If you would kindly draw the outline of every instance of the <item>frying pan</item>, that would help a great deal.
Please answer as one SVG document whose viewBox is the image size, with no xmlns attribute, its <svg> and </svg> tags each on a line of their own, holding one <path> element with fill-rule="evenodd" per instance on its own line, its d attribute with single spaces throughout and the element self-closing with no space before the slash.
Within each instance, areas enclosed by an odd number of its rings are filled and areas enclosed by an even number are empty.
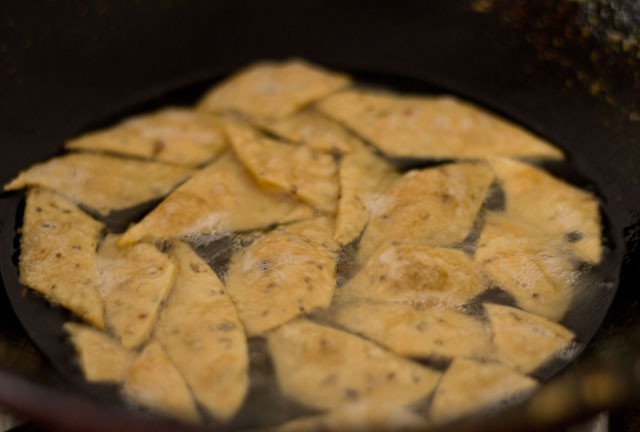
<svg viewBox="0 0 640 432">
<path fill-rule="evenodd" d="M 78 2 L 5 0 L 0 7 L 0 183 L 8 181 L 19 169 L 57 153 L 65 139 L 123 116 L 167 103 L 190 103 L 209 83 L 256 59 L 297 57 L 417 91 L 443 90 L 467 98 L 508 117 L 563 147 L 576 171 L 602 199 L 608 244 L 615 262 L 607 274 L 614 301 L 604 300 L 596 314 L 582 317 L 597 332 L 573 367 L 567 368 L 529 403 L 478 421 L 461 422 L 455 430 L 561 430 L 602 410 L 610 410 L 612 430 L 640 429 L 638 410 L 640 326 L 640 200 L 640 33 L 640 5 L 636 2 L 595 0 L 573 1 L 516 1 L 486 0 L 365 2 L 316 0 L 298 1 L 189 1 L 155 0 Z M 0 405 L 32 421 L 34 425 L 59 430 L 173 430 L 188 427 L 98 400 L 67 379 L 34 341 L 40 336 L 9 300 L 7 292 L 15 288 L 15 230 L 20 199 L 15 193 L 0 195 L 0 267 L 5 285 L 0 291 Z"/>
</svg>

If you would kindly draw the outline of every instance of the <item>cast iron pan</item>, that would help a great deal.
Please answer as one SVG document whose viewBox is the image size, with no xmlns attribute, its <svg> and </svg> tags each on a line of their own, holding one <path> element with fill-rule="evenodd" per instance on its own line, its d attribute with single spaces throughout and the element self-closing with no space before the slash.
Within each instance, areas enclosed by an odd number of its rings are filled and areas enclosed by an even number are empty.
<svg viewBox="0 0 640 432">
<path fill-rule="evenodd" d="M 0 14 L 0 182 L 5 183 L 21 168 L 59 152 L 64 139 L 129 114 L 170 103 L 189 103 L 214 80 L 255 59 L 301 57 L 403 90 L 452 92 L 490 108 L 524 125 L 564 148 L 573 167 L 569 180 L 593 189 L 602 199 L 608 245 L 611 252 L 602 272 L 610 290 L 594 313 L 574 318 L 584 323 L 584 339 L 598 329 L 575 366 L 566 370 L 531 403 L 486 419 L 457 425 L 459 430 L 540 430 L 561 429 L 602 409 L 612 409 L 612 428 L 631 430 L 639 424 L 633 408 L 638 403 L 636 363 L 639 340 L 638 247 L 640 223 L 640 67 L 636 58 L 638 47 L 634 32 L 640 17 L 636 6 L 615 2 L 559 2 L 455 1 L 443 2 L 399 1 L 381 4 L 329 1 L 158 1 L 78 3 L 49 1 L 36 4 L 17 1 L 4 2 Z M 174 430 L 179 426 L 167 419 L 131 411 L 110 400 L 105 388 L 100 399 L 55 367 L 58 360 L 42 342 L 50 336 L 34 303 L 17 285 L 15 271 L 15 226 L 19 224 L 20 194 L 3 194 L 0 198 L 0 267 L 6 289 L 0 290 L 0 403 L 43 427 L 68 430 Z M 560 414 L 541 418 L 538 407 L 559 388 L 566 405 Z M 617 391 L 605 395 L 592 385 L 594 375 L 611 377 Z M 612 298 L 613 304 L 600 324 Z"/>
</svg>

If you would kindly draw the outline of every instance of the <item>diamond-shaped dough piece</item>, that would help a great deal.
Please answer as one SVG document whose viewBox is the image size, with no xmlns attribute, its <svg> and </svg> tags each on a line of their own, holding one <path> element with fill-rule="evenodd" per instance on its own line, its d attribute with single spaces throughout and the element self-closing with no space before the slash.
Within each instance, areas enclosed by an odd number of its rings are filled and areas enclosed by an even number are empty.
<svg viewBox="0 0 640 432">
<path fill-rule="evenodd" d="M 99 296 L 96 247 L 104 226 L 64 198 L 52 192 L 38 188 L 32 188 L 27 193 L 20 243 L 21 249 L 19 261 L 20 282 L 25 285 L 39 292 L 53 302 L 63 306 L 92 325 L 100 328 L 104 327 L 103 301 Z"/>
<path fill-rule="evenodd" d="M 138 115 L 107 129 L 90 132 L 70 140 L 64 145 L 71 150 L 88 150 L 137 157 L 188 166 L 197 166 L 212 160 L 228 147 L 221 120 L 213 115 L 185 108 L 166 108 L 150 114 Z"/>
<path fill-rule="evenodd" d="M 471 258 L 462 251 L 456 249 L 436 248 L 414 243 L 391 243 L 381 247 L 355 276 L 335 293 L 337 300 L 344 302 L 360 299 L 381 302 L 403 303 L 419 307 L 442 306 L 456 307 L 464 304 L 484 290 L 487 286 L 487 281 L 476 268 Z"/>
<path fill-rule="evenodd" d="M 454 360 L 443 376 L 434 394 L 430 410 L 430 419 L 435 422 L 440 423 L 453 420 L 466 415 L 470 415 L 481 411 L 493 409 L 502 409 L 507 405 L 517 403 L 530 395 L 538 387 L 538 383 L 531 378 L 519 374 L 506 366 L 496 363 L 484 363 L 468 359 L 460 358 Z"/>
<path fill-rule="evenodd" d="M 155 337 L 185 379 L 192 391 L 195 398 L 219 420 L 226 421 L 233 417 L 243 402 L 248 388 L 248 356 L 246 339 L 242 325 L 238 318 L 235 308 L 222 283 L 213 271 L 191 248 L 188 244 L 181 242 L 173 242 L 169 253 L 175 259 L 178 269 L 174 286 L 164 305 L 157 322 L 155 330 Z"/>
<path fill-rule="evenodd" d="M 105 304 L 105 318 L 107 325 L 117 336 L 125 348 L 136 348 L 147 340 L 154 326 L 161 305 L 173 286 L 176 274 L 176 268 L 173 262 L 153 245 L 142 243 L 125 247 L 117 247 L 118 235 L 110 234 L 104 240 L 98 252 L 98 265 L 100 277 L 100 288 Z"/>
<path fill-rule="evenodd" d="M 313 209 L 288 195 L 266 191 L 258 187 L 232 152 L 227 152 L 216 161 L 203 169 L 178 188 L 138 223 L 129 228 L 120 240 L 120 244 L 128 244 L 143 240 L 180 238 L 196 242 L 202 242 L 234 232 L 251 230 L 264 228 L 275 223 L 283 223 L 313 217 Z"/>
<path fill-rule="evenodd" d="M 564 349 L 570 347 L 575 335 L 572 332 L 559 324 L 550 321 L 540 316 L 507 306 L 492 304 L 484 304 L 491 325 L 496 359 L 522 373 L 529 373 L 542 365 Z"/>
<path fill-rule="evenodd" d="M 86 380 L 91 382 L 118 383 L 122 382 L 136 357 L 134 352 L 123 347 L 107 333 L 88 326 L 81 325 L 76 323 L 69 322 L 63 325 L 78 355 L 79 364 Z"/>
<path fill-rule="evenodd" d="M 402 356 L 426 358 L 448 359 L 456 357 L 488 358 L 492 350 L 489 332 L 480 321 L 453 309 L 435 307 L 423 309 L 418 309 L 410 305 L 387 303 L 369 303 L 362 302 L 340 305 L 332 315 L 332 320 L 343 327 L 377 342 Z"/>
<path fill-rule="evenodd" d="M 552 176 L 544 171 L 522 162 L 501 158 L 490 158 L 489 162 L 505 193 L 506 198 L 505 203 L 507 214 L 531 224 L 552 236 L 565 240 L 580 258 L 592 264 L 597 264 L 602 259 L 602 236 L 598 201 L 591 193 L 577 188 Z"/>
<path fill-rule="evenodd" d="M 260 127 L 291 142 L 303 145 L 313 151 L 325 153 L 340 154 L 346 154 L 351 152 L 354 146 L 359 145 L 359 139 L 349 132 L 342 126 L 334 121 L 323 116 L 314 111 L 309 110 L 300 112 L 287 117 L 265 121 L 260 123 Z"/>
<path fill-rule="evenodd" d="M 426 97 L 400 95 L 365 90 L 350 90 L 335 94 L 321 101 L 318 106 L 321 112 L 341 122 L 368 140 L 388 156 L 427 159 L 480 158 L 488 156 L 500 156 L 557 159 L 562 159 L 562 153 L 556 148 L 522 128 L 467 102 L 462 101 L 450 96 Z"/>
<path fill-rule="evenodd" d="M 187 179 L 193 173 L 193 169 L 154 162 L 142 161 L 89 153 L 71 153 L 35 165 L 22 172 L 13 180 L 5 186 L 5 190 L 15 190 L 30 186 L 39 186 L 56 192 L 77 203 L 85 206 L 101 215 L 106 215 L 112 211 L 124 209 L 159 198 L 168 193 L 178 184 Z"/>
<path fill-rule="evenodd" d="M 335 277 L 336 255 L 330 246 L 320 240 L 317 230 L 321 227 L 315 227 L 310 234 L 304 235 L 304 230 L 294 224 L 292 228 L 285 227 L 269 232 L 235 255 L 232 259 L 225 282 L 228 292 L 237 307 L 239 315 L 249 336 L 258 335 L 289 321 L 302 314 L 325 308 L 330 305 L 335 287 Z M 327 229 L 325 238 L 331 239 L 331 230 Z"/>
<path fill-rule="evenodd" d="M 289 60 L 282 62 L 261 62 L 244 69 L 213 87 L 203 98 L 200 102 L 198 108 L 202 110 L 214 112 L 235 111 L 241 112 L 255 118 L 277 118 L 289 115 L 316 100 L 350 85 L 351 79 L 346 75 L 329 71 L 301 60 Z"/>
<path fill-rule="evenodd" d="M 247 124 L 229 121 L 226 128 L 231 145 L 239 159 L 260 185 L 290 193 L 321 211 L 330 212 L 335 212 L 338 195 L 338 185 L 337 164 L 332 155 L 312 151 L 307 147 L 288 144 L 274 140 L 263 135 Z"/>
<path fill-rule="evenodd" d="M 390 402 L 400 405 L 406 405 L 425 397 L 433 390 L 441 374 L 434 370 L 419 365 L 387 351 L 357 336 L 303 319 L 299 319 L 277 328 L 267 334 L 268 346 L 272 356 L 277 377 L 282 392 L 287 396 L 309 407 L 320 409 L 332 409 L 349 402 L 363 401 L 376 402 Z"/>
<path fill-rule="evenodd" d="M 569 307 L 574 295 L 573 285 L 578 276 L 571 251 L 561 240 L 549 237 L 534 227 L 521 223 L 501 214 L 487 212 L 485 225 L 478 240 L 474 259 L 477 264 L 498 286 L 512 295 L 520 307 L 526 310 L 546 317 L 552 320 L 560 320 Z"/>
<path fill-rule="evenodd" d="M 153 341 L 147 345 L 128 371 L 123 386 L 123 392 L 126 398 L 135 403 L 156 411 L 191 422 L 199 422 L 200 415 L 186 383 L 167 355 L 157 341 Z"/>
<path fill-rule="evenodd" d="M 357 260 L 363 264 L 378 246 L 391 240 L 409 239 L 434 246 L 448 246 L 462 242 L 470 232 L 493 178 L 491 171 L 486 165 L 473 163 L 457 163 L 434 168 L 412 171 L 404 175 L 382 194 L 369 203 L 371 215 L 369 223 L 362 236 Z"/>
</svg>

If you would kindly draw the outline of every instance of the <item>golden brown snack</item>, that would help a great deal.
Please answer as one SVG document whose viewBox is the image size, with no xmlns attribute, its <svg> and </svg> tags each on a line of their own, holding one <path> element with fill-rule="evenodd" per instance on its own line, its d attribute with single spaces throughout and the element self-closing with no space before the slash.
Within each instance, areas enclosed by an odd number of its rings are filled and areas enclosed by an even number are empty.
<svg viewBox="0 0 640 432">
<path fill-rule="evenodd" d="M 86 380 L 91 382 L 120 383 L 125 379 L 126 374 L 136 357 L 134 352 L 124 348 L 106 332 L 72 322 L 64 323 L 64 329 L 69 336 L 78 355 L 80 366 Z"/>
<path fill-rule="evenodd" d="M 272 188 L 286 193 L 290 193 L 313 206 L 319 210 L 331 213 L 335 211 L 338 195 L 337 163 L 331 155 L 316 152 L 311 150 L 307 147 L 288 144 L 274 140 L 263 135 L 247 124 L 237 121 L 229 121 L 226 126 L 227 133 L 234 151 L 239 159 L 260 185 L 267 188 Z"/>
<path fill-rule="evenodd" d="M 147 345 L 128 371 L 123 388 L 124 396 L 135 403 L 171 416 L 177 417 L 190 422 L 199 422 L 200 416 L 197 407 L 184 380 L 158 342 L 153 341 Z"/>
<path fill-rule="evenodd" d="M 520 374 L 501 364 L 488 362 L 484 363 L 468 359 L 459 358 L 454 360 L 443 376 L 434 394 L 429 414 L 430 421 L 441 423 L 476 413 L 483 410 L 498 409 L 504 408 L 506 405 L 516 403 L 531 394 L 539 386 L 535 380 Z"/>
<path fill-rule="evenodd" d="M 328 71 L 324 69 L 301 60 L 289 60 L 281 62 L 260 62 L 248 67 L 213 87 L 203 98 L 200 102 L 198 108 L 205 111 L 215 112 L 238 111 L 257 119 L 266 118 L 278 118 L 287 116 L 316 100 L 350 85 L 351 79 L 346 75 Z"/>
<path fill-rule="evenodd" d="M 313 217 L 313 210 L 290 196 L 266 191 L 258 187 L 231 151 L 227 152 L 216 161 L 200 171 L 170 195 L 138 223 L 129 228 L 123 235 L 120 241 L 121 245 L 130 244 L 142 240 L 179 238 L 199 242 L 218 237 L 234 232 L 264 228 L 275 223 L 283 223 Z"/>
<path fill-rule="evenodd" d="M 563 239 L 581 259 L 596 265 L 602 258 L 602 239 L 598 200 L 590 193 L 570 185 L 533 166 L 524 163 L 503 158 L 490 158 L 489 163 L 505 192 L 506 198 L 506 214 L 533 225 L 551 237 Z"/>
<path fill-rule="evenodd" d="M 460 159 L 481 158 L 492 155 L 499 156 L 557 159 L 562 159 L 562 154 L 558 149 L 527 131 L 474 105 L 449 96 L 430 97 L 408 96 L 365 90 L 348 90 L 331 96 L 319 102 L 318 107 L 323 113 L 341 122 L 368 140 L 388 156 L 427 159 Z"/>
<path fill-rule="evenodd" d="M 104 327 L 104 318 L 103 303 L 99 295 L 96 246 L 104 226 L 92 218 L 66 199 L 54 193 L 38 188 L 28 190 L 27 195 L 20 243 L 21 249 L 19 264 L 20 282 L 25 285 L 39 292 L 53 302 L 63 306 L 89 323 L 99 328 Z"/>
<path fill-rule="evenodd" d="M 142 158 L 188 166 L 197 166 L 212 160 L 228 147 L 221 120 L 212 115 L 186 108 L 171 107 L 162 109 L 153 113 L 140 115 L 128 119 L 110 128 L 86 133 L 67 142 L 64 147 L 71 150 L 88 150 Z"/>
<path fill-rule="evenodd" d="M 267 334 L 268 345 L 272 356 L 280 388 L 285 395 L 309 407 L 320 409 L 332 409 L 347 403 L 359 401 L 393 403 L 397 405 L 406 405 L 425 397 L 433 390 L 440 376 L 439 372 L 419 365 L 382 349 L 372 343 L 351 334 L 304 319 L 298 319 L 275 329 Z"/>
<path fill-rule="evenodd" d="M 56 192 L 77 203 L 85 206 L 101 215 L 106 215 L 112 211 L 121 210 L 159 198 L 168 193 L 178 184 L 190 177 L 194 171 L 188 168 L 153 162 L 141 161 L 88 153 L 70 153 L 35 165 L 22 172 L 8 184 L 4 186 L 4 190 L 15 190 L 27 187 L 42 187 Z"/>
<path fill-rule="evenodd" d="M 446 359 L 456 357 L 489 358 L 492 349 L 489 332 L 480 321 L 453 309 L 433 307 L 420 309 L 408 304 L 355 302 L 339 305 L 332 315 L 332 320 L 348 330 L 364 336 L 388 348 L 401 356 Z"/>
<path fill-rule="evenodd" d="M 487 313 L 492 329 L 494 346 L 496 351 L 495 359 L 521 373 L 527 373 L 531 372 L 571 345 L 575 335 L 564 327 L 540 316 L 507 306 L 491 304 L 485 304 L 484 307 Z"/>
<path fill-rule="evenodd" d="M 111 233 L 104 240 L 98 252 L 98 264 L 100 279 L 100 288 L 105 304 L 105 318 L 107 325 L 120 340 L 124 348 L 136 348 L 147 340 L 155 324 L 160 307 L 173 285 L 176 273 L 175 265 L 168 257 L 151 244 L 138 244 L 126 247 L 117 246 L 119 236 Z"/>
<path fill-rule="evenodd" d="M 570 249 L 562 241 L 542 233 L 535 227 L 514 221 L 510 217 L 488 211 L 483 230 L 478 240 L 474 260 L 499 287 L 511 294 L 522 309 L 547 317 L 552 320 L 560 320 L 569 307 L 574 295 L 573 285 L 577 276 Z"/>
<path fill-rule="evenodd" d="M 197 400 L 219 420 L 227 421 L 233 417 L 243 402 L 248 389 L 248 358 L 246 337 L 234 306 L 222 283 L 213 271 L 191 248 L 187 243 L 173 241 L 170 253 L 177 265 L 178 271 L 174 286 L 163 307 L 155 328 L 155 337 L 184 378 Z"/>
<path fill-rule="evenodd" d="M 493 178 L 491 171 L 486 165 L 478 163 L 457 163 L 422 170 L 410 171 L 397 181 L 383 194 L 369 204 L 371 215 L 369 223 L 363 234 L 357 260 L 362 263 L 382 244 L 395 239 L 408 239 L 434 246 L 448 246 L 462 242 L 470 232 Z"/>
<path fill-rule="evenodd" d="M 285 227 L 269 232 L 238 253 L 232 258 L 225 284 L 230 295 L 237 307 L 239 315 L 249 336 L 258 335 L 293 319 L 299 315 L 328 307 L 331 302 L 335 286 L 335 276 L 336 256 L 331 244 L 323 241 L 323 237 L 331 241 L 332 231 L 330 227 L 325 225 L 325 233 L 322 237 L 322 224 L 310 227 L 306 221 L 289 227 Z"/>
</svg>

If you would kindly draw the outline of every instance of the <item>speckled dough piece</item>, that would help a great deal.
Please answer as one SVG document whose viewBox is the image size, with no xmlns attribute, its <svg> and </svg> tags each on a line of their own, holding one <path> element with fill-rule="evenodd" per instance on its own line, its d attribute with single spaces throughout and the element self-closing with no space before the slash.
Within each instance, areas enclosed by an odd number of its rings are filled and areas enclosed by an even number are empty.
<svg viewBox="0 0 640 432">
<path fill-rule="evenodd" d="M 192 169 L 154 162 L 148 162 L 88 153 L 71 153 L 35 165 L 20 173 L 17 177 L 4 187 L 5 190 L 15 190 L 30 186 L 37 186 L 52 190 L 102 215 L 106 215 L 112 211 L 124 209 L 159 198 L 168 193 L 178 184 L 185 180 L 193 173 Z"/>
<path fill-rule="evenodd" d="M 300 60 L 290 60 L 282 62 L 260 62 L 246 68 L 215 86 L 202 99 L 199 104 L 199 109 L 213 112 L 236 111 L 241 112 L 255 118 L 277 118 L 289 115 L 316 100 L 350 85 L 351 79 L 346 75 L 328 71 Z"/>
<path fill-rule="evenodd" d="M 174 263 L 153 245 L 142 243 L 127 247 L 120 247 L 116 245 L 119 236 L 110 233 L 104 240 L 98 252 L 98 265 L 100 276 L 100 287 L 105 303 L 105 316 L 107 325 L 118 337 L 125 348 L 136 348 L 148 339 L 156 320 L 160 306 L 173 286 L 176 270 Z"/>
<path fill-rule="evenodd" d="M 213 271 L 191 248 L 188 244 L 181 242 L 173 242 L 169 253 L 176 262 L 178 270 L 174 286 L 164 305 L 155 328 L 155 336 L 184 378 L 191 389 L 196 399 L 218 419 L 224 421 L 230 420 L 240 407 L 248 390 L 248 358 L 246 337 L 234 306 L 222 283 Z"/>
<path fill-rule="evenodd" d="M 496 359 L 522 373 L 530 373 L 548 361 L 554 356 L 570 346 L 575 334 L 564 327 L 540 316 L 507 306 L 490 304 L 484 304 L 491 325 L 496 354 Z"/>
<path fill-rule="evenodd" d="M 349 402 L 363 401 L 374 402 L 389 402 L 399 405 L 407 405 L 429 395 L 440 377 L 440 373 L 397 356 L 357 336 L 315 323 L 305 319 L 299 319 L 279 327 L 267 334 L 268 345 L 272 356 L 280 388 L 285 395 L 309 407 L 320 409 L 333 409 Z"/>
<path fill-rule="evenodd" d="M 538 384 L 535 380 L 520 374 L 505 366 L 497 363 L 485 363 L 467 359 L 458 358 L 453 361 L 443 376 L 435 392 L 430 409 L 429 417 L 433 422 L 441 423 L 452 420 L 484 410 L 497 410 L 526 398 L 537 388 Z"/>
<path fill-rule="evenodd" d="M 154 113 L 135 116 L 110 128 L 87 133 L 68 141 L 64 147 L 71 150 L 88 150 L 136 157 L 189 166 L 197 166 L 212 160 L 228 147 L 221 120 L 213 115 L 185 108 L 164 108 Z"/>
<path fill-rule="evenodd" d="M 80 210 L 73 204 L 57 194 L 38 188 L 28 190 L 21 233 L 21 252 L 19 262 L 20 282 L 25 285 L 39 292 L 53 302 L 63 306 L 93 325 L 100 328 L 104 327 L 104 318 L 103 303 L 99 295 L 96 246 L 104 226 Z"/>
<path fill-rule="evenodd" d="M 388 156 L 424 159 L 464 159 L 500 156 L 557 159 L 562 159 L 562 153 L 544 140 L 509 122 L 473 105 L 450 96 L 429 97 L 409 96 L 362 90 L 349 90 L 331 96 L 319 103 L 318 108 L 325 114 L 343 123 L 376 146 Z"/>
<path fill-rule="evenodd" d="M 288 195 L 270 192 L 260 189 L 231 152 L 227 152 L 216 161 L 200 171 L 184 184 L 178 188 L 138 223 L 125 232 L 119 244 L 129 244 L 142 240 L 179 238 L 197 242 L 202 242 L 234 232 L 264 228 L 275 223 L 283 223 L 313 217 L 313 209 Z"/>
<path fill-rule="evenodd" d="M 119 383 L 124 380 L 128 370 L 136 357 L 134 352 L 124 348 L 106 332 L 91 327 L 69 322 L 64 325 L 64 329 L 68 334 L 78 355 L 80 366 L 86 380 L 92 382 Z"/>
</svg>

